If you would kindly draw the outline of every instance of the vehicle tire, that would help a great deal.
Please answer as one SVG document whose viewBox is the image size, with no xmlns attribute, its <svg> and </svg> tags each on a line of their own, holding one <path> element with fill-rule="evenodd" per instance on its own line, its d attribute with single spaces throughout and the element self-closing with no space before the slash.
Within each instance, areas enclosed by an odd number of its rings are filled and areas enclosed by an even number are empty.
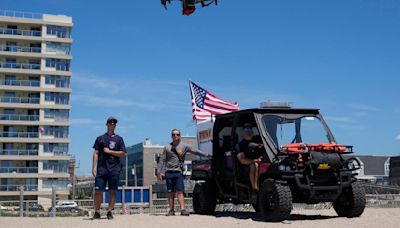
<svg viewBox="0 0 400 228">
<path fill-rule="evenodd" d="M 193 191 L 193 209 L 195 214 L 209 215 L 213 214 L 215 212 L 216 204 L 216 200 L 215 187 L 210 181 L 202 183 L 197 183 Z"/>
<path fill-rule="evenodd" d="M 292 196 L 291 191 L 289 187 L 283 183 L 278 183 L 270 179 L 266 179 L 262 184 L 259 193 L 259 200 L 258 204 L 260 209 L 261 216 L 267 221 L 274 222 L 280 222 L 289 218 L 292 208 Z"/>
<path fill-rule="evenodd" d="M 352 218 L 361 216 L 365 208 L 366 204 L 365 190 L 362 185 L 358 182 L 354 182 L 351 186 L 351 187 L 344 189 L 342 193 L 339 197 L 333 204 L 334 209 L 338 215 L 338 216 L 343 217 Z"/>
</svg>

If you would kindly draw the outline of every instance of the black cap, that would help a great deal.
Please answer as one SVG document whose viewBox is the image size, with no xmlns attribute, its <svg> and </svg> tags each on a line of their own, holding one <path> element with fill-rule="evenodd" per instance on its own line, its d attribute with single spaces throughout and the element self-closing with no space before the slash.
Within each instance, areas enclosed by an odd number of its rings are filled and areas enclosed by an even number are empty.
<svg viewBox="0 0 400 228">
<path fill-rule="evenodd" d="M 108 118 L 106 123 L 109 124 L 107 123 L 113 122 L 117 123 L 118 121 L 116 118 L 111 116 L 111 117 Z"/>
</svg>

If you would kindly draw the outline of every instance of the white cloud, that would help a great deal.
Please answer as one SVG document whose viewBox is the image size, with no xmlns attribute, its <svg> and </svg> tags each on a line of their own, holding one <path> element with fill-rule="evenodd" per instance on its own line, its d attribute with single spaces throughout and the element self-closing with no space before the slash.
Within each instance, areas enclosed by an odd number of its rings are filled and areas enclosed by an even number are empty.
<svg viewBox="0 0 400 228">
<path fill-rule="evenodd" d="M 71 98 L 74 102 L 78 102 L 79 104 L 83 104 L 89 106 L 93 106 L 97 107 L 101 106 L 106 107 L 135 107 L 148 110 L 153 110 L 161 108 L 157 104 L 137 102 L 117 97 L 104 96 L 90 95 L 78 94 L 74 94 Z"/>
<path fill-rule="evenodd" d="M 395 140 L 400 141 L 400 134 L 396 136 L 395 139 Z"/>
<path fill-rule="evenodd" d="M 104 92 L 122 93 L 127 92 L 134 92 L 138 90 L 141 91 L 148 89 L 152 89 L 156 88 L 163 89 L 170 89 L 170 87 L 178 87 L 187 86 L 188 84 L 182 81 L 174 80 L 157 79 L 147 78 L 140 76 L 133 75 L 121 76 L 117 77 L 113 75 L 109 76 L 105 75 L 98 75 L 90 73 L 75 73 L 72 83 L 76 86 L 83 89 L 91 88 L 92 89 L 104 89 Z"/>
<path fill-rule="evenodd" d="M 71 125 L 94 125 L 102 123 L 100 122 L 102 121 L 92 120 L 94 119 L 80 118 L 70 118 L 70 121 Z"/>
<path fill-rule="evenodd" d="M 349 106 L 354 109 L 356 110 L 365 111 L 374 112 L 380 110 L 376 107 L 371 105 L 361 104 L 350 104 Z"/>
<path fill-rule="evenodd" d="M 328 116 L 324 117 L 325 120 L 334 122 L 345 123 L 354 123 L 354 120 L 352 118 L 348 117 L 331 116 Z"/>
</svg>

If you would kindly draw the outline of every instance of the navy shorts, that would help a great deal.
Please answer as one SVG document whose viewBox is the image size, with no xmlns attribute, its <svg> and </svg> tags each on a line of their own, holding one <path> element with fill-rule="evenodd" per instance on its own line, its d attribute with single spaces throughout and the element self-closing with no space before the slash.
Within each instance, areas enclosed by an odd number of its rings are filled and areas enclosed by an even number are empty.
<svg viewBox="0 0 400 228">
<path fill-rule="evenodd" d="M 107 175 L 96 176 L 95 181 L 95 191 L 100 191 L 104 192 L 106 188 L 107 183 L 108 185 L 108 189 L 111 190 L 118 190 L 119 183 L 120 179 L 120 174 L 105 174 Z"/>
<path fill-rule="evenodd" d="M 180 172 L 167 171 L 165 174 L 167 189 L 168 193 L 175 192 L 184 192 L 184 175 Z"/>
</svg>

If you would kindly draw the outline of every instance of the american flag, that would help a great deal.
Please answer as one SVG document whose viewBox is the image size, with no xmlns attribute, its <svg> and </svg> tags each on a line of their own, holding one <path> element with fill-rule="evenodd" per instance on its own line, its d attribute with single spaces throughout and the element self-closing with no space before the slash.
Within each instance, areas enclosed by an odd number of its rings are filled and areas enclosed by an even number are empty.
<svg viewBox="0 0 400 228">
<path fill-rule="evenodd" d="M 192 98 L 192 104 L 193 120 L 204 120 L 211 119 L 212 115 L 225 113 L 234 112 L 239 110 L 239 104 L 235 103 L 228 102 L 223 100 L 206 90 L 202 88 L 196 84 L 190 81 L 190 85 Z"/>
</svg>

